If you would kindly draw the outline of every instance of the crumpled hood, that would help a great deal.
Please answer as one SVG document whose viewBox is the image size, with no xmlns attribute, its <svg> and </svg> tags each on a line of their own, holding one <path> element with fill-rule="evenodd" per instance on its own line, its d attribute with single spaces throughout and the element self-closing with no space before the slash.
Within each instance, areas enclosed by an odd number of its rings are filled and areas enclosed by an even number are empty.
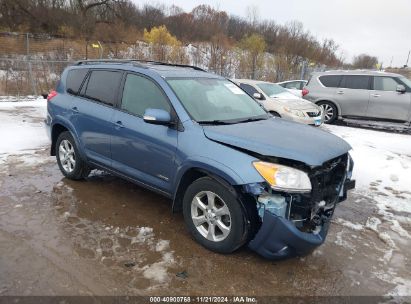
<svg viewBox="0 0 411 304">
<path fill-rule="evenodd" d="M 310 166 L 320 166 L 325 162 L 348 152 L 352 148 L 347 142 L 336 136 L 320 129 L 278 118 L 272 118 L 265 120 L 239 124 L 211 126 L 203 126 L 205 136 L 211 140 L 250 151 L 262 155 L 288 159 L 302 162 Z"/>
</svg>

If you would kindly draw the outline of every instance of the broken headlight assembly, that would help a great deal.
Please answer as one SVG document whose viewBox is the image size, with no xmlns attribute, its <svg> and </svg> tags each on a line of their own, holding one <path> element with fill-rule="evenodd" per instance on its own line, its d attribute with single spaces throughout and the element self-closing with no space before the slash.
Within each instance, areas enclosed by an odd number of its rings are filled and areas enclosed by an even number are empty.
<svg viewBox="0 0 411 304">
<path fill-rule="evenodd" d="M 272 189 L 279 191 L 293 193 L 310 193 L 312 188 L 311 184 L 310 179 L 307 174 L 303 171 L 290 167 L 282 165 L 260 161 L 253 162 L 254 167 L 264 179 L 265 179 Z"/>
</svg>

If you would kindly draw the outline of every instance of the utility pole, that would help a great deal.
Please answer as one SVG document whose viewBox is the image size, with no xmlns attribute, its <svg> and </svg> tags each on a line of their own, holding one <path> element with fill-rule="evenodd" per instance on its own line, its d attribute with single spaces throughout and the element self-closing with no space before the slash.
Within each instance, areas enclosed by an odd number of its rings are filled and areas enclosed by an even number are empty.
<svg viewBox="0 0 411 304">
<path fill-rule="evenodd" d="M 26 33 L 26 46 L 28 69 L 30 81 L 31 81 L 32 91 L 35 96 L 37 96 L 37 90 L 33 75 L 31 59 L 30 52 L 30 45 L 29 38 L 30 40 L 29 33 Z"/>
<path fill-rule="evenodd" d="M 409 57 L 410 59 L 411 49 L 408 54 L 407 60 L 405 66 L 403 67 L 408 67 Z"/>
</svg>

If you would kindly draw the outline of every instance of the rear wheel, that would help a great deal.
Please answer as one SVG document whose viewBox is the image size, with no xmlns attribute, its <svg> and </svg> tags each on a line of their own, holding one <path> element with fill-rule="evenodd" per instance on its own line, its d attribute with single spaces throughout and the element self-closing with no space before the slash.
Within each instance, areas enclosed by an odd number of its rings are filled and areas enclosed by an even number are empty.
<svg viewBox="0 0 411 304">
<path fill-rule="evenodd" d="M 246 240 L 247 228 L 245 215 L 240 203 L 234 195 L 224 186 L 212 178 L 205 177 L 197 180 L 188 187 L 184 196 L 183 203 L 183 209 L 184 219 L 189 230 L 195 240 L 208 249 L 220 253 L 230 253 L 242 246 Z"/>
<path fill-rule="evenodd" d="M 334 122 L 337 118 L 337 114 L 338 115 L 336 106 L 332 103 L 327 101 L 322 101 L 317 104 L 321 107 L 324 114 L 324 122 L 330 124 Z"/>
<path fill-rule="evenodd" d="M 90 169 L 87 165 L 85 161 L 80 158 L 78 149 L 76 146 L 74 139 L 70 133 L 71 132 L 66 131 L 61 133 L 58 138 L 56 144 L 56 156 L 59 167 L 64 176 L 70 179 L 75 180 L 83 179 L 89 175 Z"/>
</svg>

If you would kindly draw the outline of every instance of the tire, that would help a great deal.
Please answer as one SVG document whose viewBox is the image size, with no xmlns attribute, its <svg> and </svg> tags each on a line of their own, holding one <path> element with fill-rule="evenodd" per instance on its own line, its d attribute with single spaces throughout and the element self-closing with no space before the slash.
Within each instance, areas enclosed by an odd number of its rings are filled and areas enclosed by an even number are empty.
<svg viewBox="0 0 411 304">
<path fill-rule="evenodd" d="M 85 178 L 90 174 L 90 169 L 85 161 L 81 159 L 80 154 L 77 147 L 74 139 L 70 132 L 66 131 L 60 134 L 56 142 L 56 157 L 58 165 L 61 171 L 66 178 L 73 180 L 80 180 Z"/>
<path fill-rule="evenodd" d="M 247 222 L 242 206 L 233 193 L 228 190 L 224 185 L 209 177 L 203 177 L 192 183 L 187 189 L 184 195 L 183 202 L 183 213 L 185 222 L 188 229 L 196 241 L 209 250 L 220 253 L 231 253 L 240 247 L 246 242 L 249 228 L 246 224 Z M 214 204 L 215 208 L 210 210 L 210 205 L 212 201 L 214 195 Z M 200 208 L 199 198 L 203 206 Z"/>
<path fill-rule="evenodd" d="M 336 106 L 331 102 L 327 101 L 321 101 L 316 104 L 321 107 L 324 113 L 324 123 L 332 124 L 333 123 L 336 121 L 338 114 L 338 112 Z"/>
<path fill-rule="evenodd" d="M 278 113 L 274 111 L 270 111 L 268 112 L 274 116 L 274 117 L 278 117 L 281 118 L 281 115 Z"/>
</svg>

